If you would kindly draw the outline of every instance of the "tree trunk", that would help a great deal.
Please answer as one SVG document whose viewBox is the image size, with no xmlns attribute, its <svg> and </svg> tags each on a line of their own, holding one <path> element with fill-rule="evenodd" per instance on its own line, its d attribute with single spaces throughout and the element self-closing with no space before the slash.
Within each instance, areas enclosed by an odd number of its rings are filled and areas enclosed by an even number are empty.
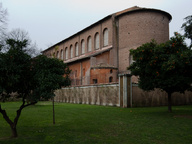
<svg viewBox="0 0 192 144">
<path fill-rule="evenodd" d="M 172 106 L 171 97 L 172 93 L 168 92 L 168 110 L 171 114 L 172 110 Z"/>
<path fill-rule="evenodd" d="M 16 126 L 19 118 L 21 114 L 22 109 L 28 106 L 33 105 L 38 102 L 32 102 L 29 104 L 25 105 L 25 102 L 23 98 L 23 103 L 17 111 L 17 114 L 14 120 L 14 122 L 10 120 L 10 119 L 7 114 L 6 111 L 1 108 L 1 104 L 0 107 L 0 112 L 3 116 L 3 117 L 7 122 L 10 126 L 11 127 L 12 135 L 11 137 L 14 138 L 18 137 Z"/>
<path fill-rule="evenodd" d="M 10 137 L 14 138 L 18 137 L 16 126 L 11 126 L 12 134 L 12 136 Z"/>
<path fill-rule="evenodd" d="M 3 117 L 7 122 L 10 126 L 11 127 L 12 135 L 11 137 L 16 138 L 18 136 L 16 128 L 16 124 L 13 123 L 7 115 L 6 111 L 1 108 L 1 104 L 0 106 L 0 112 L 3 116 Z"/>
</svg>

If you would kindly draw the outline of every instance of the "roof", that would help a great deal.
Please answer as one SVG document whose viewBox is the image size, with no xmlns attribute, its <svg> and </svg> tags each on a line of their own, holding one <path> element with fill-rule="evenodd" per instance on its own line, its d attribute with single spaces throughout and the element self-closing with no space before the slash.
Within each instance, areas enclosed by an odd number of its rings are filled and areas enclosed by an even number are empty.
<svg viewBox="0 0 192 144">
<path fill-rule="evenodd" d="M 106 63 L 100 63 L 98 64 L 97 64 L 91 67 L 91 69 L 116 69 L 118 68 L 112 65 L 110 65 Z"/>
<path fill-rule="evenodd" d="M 168 16 L 168 17 L 171 22 L 172 16 L 170 14 L 164 11 L 156 9 L 147 8 L 143 8 L 136 6 L 120 11 L 107 16 L 100 20 L 85 28 L 71 36 L 59 42 L 43 51 L 42 52 L 42 53 L 48 51 L 48 50 L 53 48 L 58 45 L 61 44 L 66 41 L 78 35 L 88 29 L 107 19 L 111 18 L 113 16 L 118 17 L 123 15 L 126 14 L 139 11 L 154 11 L 163 13 Z"/>
<path fill-rule="evenodd" d="M 135 6 L 130 8 L 129 8 L 115 13 L 116 16 L 118 16 L 124 13 L 131 12 L 129 11 L 134 11 L 139 9 L 143 9 L 141 7 Z"/>
<path fill-rule="evenodd" d="M 71 59 L 65 60 L 64 63 L 68 63 L 67 64 L 69 63 L 76 62 L 76 61 L 86 59 L 91 57 L 96 56 L 103 53 L 111 50 L 112 48 L 111 44 L 110 46 L 104 47 L 106 48 L 96 50 L 85 54 L 81 55 L 77 57 L 75 57 Z"/>
<path fill-rule="evenodd" d="M 125 14 L 134 12 L 143 11 L 154 11 L 158 12 L 163 13 L 166 15 L 168 15 L 166 16 L 170 19 L 168 20 L 171 21 L 172 17 L 169 13 L 158 9 L 148 8 L 144 8 L 136 6 L 129 8 L 115 13 L 116 17 L 121 16 Z"/>
</svg>

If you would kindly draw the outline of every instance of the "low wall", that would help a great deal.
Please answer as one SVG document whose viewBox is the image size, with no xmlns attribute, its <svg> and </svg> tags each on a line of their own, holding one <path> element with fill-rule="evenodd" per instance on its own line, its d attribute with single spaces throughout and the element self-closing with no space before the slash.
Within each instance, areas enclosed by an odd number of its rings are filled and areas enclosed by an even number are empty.
<svg viewBox="0 0 192 144">
<path fill-rule="evenodd" d="M 144 91 L 137 86 L 138 85 L 133 85 L 132 88 L 132 92 L 133 98 L 132 103 L 133 107 L 154 106 L 164 106 L 168 105 L 168 97 L 166 92 L 162 91 L 159 89 L 155 89 L 155 91 L 152 91 L 148 92 Z M 183 94 L 176 92 L 172 94 L 172 105 L 183 105 L 192 104 L 192 92 L 187 91 Z"/>
<path fill-rule="evenodd" d="M 102 105 L 119 106 L 119 85 L 117 84 L 108 84 L 104 85 L 99 85 L 87 86 L 77 87 L 63 88 L 59 90 L 58 90 L 54 93 L 56 94 L 55 101 L 60 102 L 72 103 L 83 104 L 87 104 Z"/>
<path fill-rule="evenodd" d="M 86 104 L 103 105 L 116 106 L 120 106 L 119 89 L 119 84 L 107 84 L 103 85 L 99 85 L 87 86 L 75 87 L 63 88 L 55 92 L 56 96 L 55 97 L 55 101 L 58 102 L 72 103 L 81 104 Z M 157 89 L 155 91 L 147 92 L 146 92 L 141 89 L 136 85 L 132 85 L 132 106 L 135 107 L 156 106 L 163 106 L 167 105 L 168 100 L 167 99 L 167 94 L 161 90 Z M 175 105 L 181 105 L 192 104 L 192 92 L 190 92 L 186 91 L 185 94 L 178 93 L 174 93 L 172 96 L 172 104 Z M 130 99 L 127 99 L 127 103 L 130 103 Z"/>
</svg>

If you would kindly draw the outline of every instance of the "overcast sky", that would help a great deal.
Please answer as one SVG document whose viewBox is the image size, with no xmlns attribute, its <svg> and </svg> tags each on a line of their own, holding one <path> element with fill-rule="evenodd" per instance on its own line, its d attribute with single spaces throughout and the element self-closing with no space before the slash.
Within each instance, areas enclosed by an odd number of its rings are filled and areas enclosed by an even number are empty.
<svg viewBox="0 0 192 144">
<path fill-rule="evenodd" d="M 187 16 L 192 15 L 192 0 L 0 0 L 3 4 L 3 8 L 7 9 L 9 14 L 8 17 L 8 31 L 16 28 L 20 28 L 28 32 L 31 39 L 37 44 L 39 49 L 43 50 L 53 45 L 74 34 L 90 25 L 107 16 L 111 14 L 128 8 L 134 6 L 159 9 L 167 12 L 172 15 L 172 20 L 170 23 L 170 36 L 172 36 L 175 31 L 182 33 L 181 28 L 180 28 L 184 21 L 183 19 Z"/>
</svg>

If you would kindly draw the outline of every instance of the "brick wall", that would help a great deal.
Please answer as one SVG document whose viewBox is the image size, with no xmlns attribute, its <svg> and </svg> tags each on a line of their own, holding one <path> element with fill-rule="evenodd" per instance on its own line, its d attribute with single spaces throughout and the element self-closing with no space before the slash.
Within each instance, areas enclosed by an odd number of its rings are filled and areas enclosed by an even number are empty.
<svg viewBox="0 0 192 144">
<path fill-rule="evenodd" d="M 169 24 L 170 16 L 165 12 L 158 10 L 147 9 L 143 9 L 138 7 L 133 7 L 133 8 L 122 11 L 119 13 L 115 13 L 104 18 L 75 34 L 44 51 L 44 55 L 51 56 L 54 54 L 57 58 L 57 54 L 61 60 L 61 53 L 63 50 L 63 61 L 68 64 L 69 67 L 72 71 L 72 78 L 76 77 L 82 79 L 81 83 L 86 85 L 91 83 L 90 80 L 91 75 L 90 70 L 91 66 L 95 64 L 104 63 L 113 66 L 118 69 L 117 73 L 128 73 L 127 68 L 130 64 L 130 58 L 129 49 L 135 49 L 140 46 L 144 43 L 151 41 L 151 39 L 155 39 L 158 43 L 167 41 L 169 38 Z M 104 41 L 103 33 L 106 28 L 108 29 L 108 45 L 104 46 Z M 99 35 L 99 42 L 100 48 L 95 50 L 95 36 L 97 32 Z M 85 51 L 82 55 L 81 44 L 82 40 L 84 40 L 85 47 Z M 91 51 L 88 51 L 88 38 L 91 37 Z M 76 52 L 75 47 L 78 43 L 78 56 L 74 53 Z M 136 78 L 133 78 L 134 82 L 138 82 Z M 117 76 L 115 76 L 115 81 L 118 82 Z M 71 48 L 71 47 L 73 52 L 71 56 Z M 67 48 L 67 54 L 64 53 Z M 102 51 L 107 50 L 108 51 Z"/>
<path fill-rule="evenodd" d="M 53 55 L 53 53 L 59 53 L 60 56 L 61 54 L 61 50 L 62 50 L 65 52 L 63 53 L 64 59 L 65 62 L 66 60 L 65 50 L 67 47 L 68 51 L 68 59 L 71 59 L 75 57 L 75 47 L 76 43 L 78 44 L 79 52 L 78 50 L 79 55 L 82 55 L 81 47 L 81 43 L 83 39 L 85 43 L 85 53 L 89 52 L 88 51 L 88 37 L 91 37 L 92 50 L 90 51 L 94 51 L 95 49 L 95 42 L 94 44 L 95 34 L 98 33 L 99 33 L 100 39 L 100 48 L 101 50 L 104 46 L 103 41 L 103 32 L 106 27 L 108 30 L 109 39 L 108 41 L 108 45 L 112 45 L 112 22 L 110 18 L 109 18 L 105 20 L 104 20 L 96 25 L 95 25 L 90 28 L 85 29 L 81 31 L 76 34 L 75 34 L 61 42 L 55 46 L 51 48 L 46 50 L 44 53 L 44 54 L 50 56 L 48 55 Z M 74 48 L 73 49 L 73 57 L 71 57 L 70 51 L 70 47 Z"/>
<path fill-rule="evenodd" d="M 97 82 L 98 83 L 103 84 L 108 83 L 117 82 L 116 80 L 117 70 L 115 69 L 106 69 L 102 68 L 104 69 L 91 69 L 91 71 L 90 76 L 91 74 L 90 80 L 91 80 L 90 84 L 94 84 L 94 81 L 96 78 Z"/>
<path fill-rule="evenodd" d="M 164 14 L 159 12 L 153 11 L 138 11 L 130 14 L 126 14 L 120 17 L 119 18 L 118 22 L 119 32 L 119 69 L 120 72 L 126 71 L 126 69 L 129 65 L 129 51 L 130 49 L 134 49 L 138 47 L 147 42 L 149 42 L 153 39 L 155 39 L 158 43 L 163 42 L 169 40 L 169 18 Z"/>
<path fill-rule="evenodd" d="M 85 85 L 90 84 L 90 60 L 88 59 L 86 59 L 80 62 L 75 62 L 72 64 L 68 64 L 69 68 L 71 71 L 70 78 L 76 81 L 73 82 L 72 80 L 72 85 Z"/>
</svg>

